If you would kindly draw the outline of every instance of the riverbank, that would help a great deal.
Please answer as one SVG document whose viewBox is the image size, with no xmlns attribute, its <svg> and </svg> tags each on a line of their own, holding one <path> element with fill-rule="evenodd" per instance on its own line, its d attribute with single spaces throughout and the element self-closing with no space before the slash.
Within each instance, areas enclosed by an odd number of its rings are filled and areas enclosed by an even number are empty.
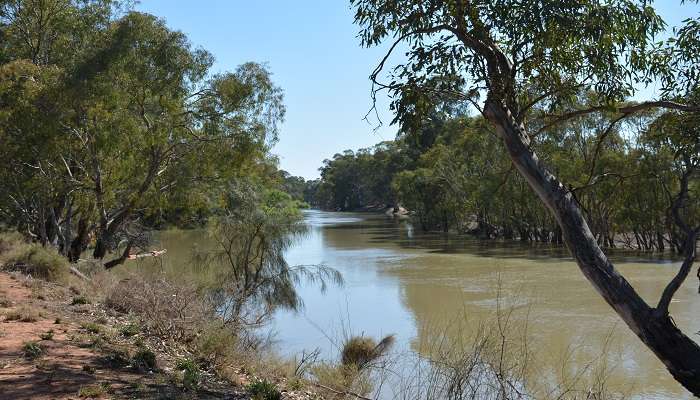
<svg viewBox="0 0 700 400">
<path fill-rule="evenodd" d="M 229 366 L 227 376 L 222 376 L 219 370 L 199 366 L 194 363 L 197 356 L 186 343 L 167 341 L 143 328 L 138 321 L 138 316 L 117 312 L 103 303 L 90 299 L 95 293 L 85 284 L 63 285 L 44 281 L 16 272 L 0 272 L 0 391 L 0 398 L 26 399 L 125 398 L 153 399 L 157 398 L 236 399 L 251 398 L 252 383 L 265 381 L 277 387 L 283 399 L 298 399 L 321 398 L 320 394 L 297 386 L 296 391 L 288 387 L 289 380 L 278 374 L 253 374 L 246 365 Z"/>
</svg>

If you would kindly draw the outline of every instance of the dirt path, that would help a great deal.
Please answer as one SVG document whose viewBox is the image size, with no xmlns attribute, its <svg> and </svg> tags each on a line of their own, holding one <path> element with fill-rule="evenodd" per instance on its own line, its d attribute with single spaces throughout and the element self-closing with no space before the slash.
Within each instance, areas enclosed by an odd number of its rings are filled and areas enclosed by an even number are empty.
<svg viewBox="0 0 700 400">
<path fill-rule="evenodd" d="M 5 273 L 0 273 L 0 295 L 3 305 L 0 329 L 0 399 L 77 399 L 81 390 L 87 395 L 97 382 L 123 386 L 125 376 L 100 368 L 101 357 L 93 350 L 81 347 L 69 338 L 80 335 L 80 327 L 71 322 L 61 322 L 58 316 L 46 308 L 45 300 L 32 298 L 32 291 L 15 277 Z M 43 354 L 34 359 L 26 357 L 23 348 L 29 342 L 37 343 Z M 25 320 L 7 320 L 16 313 Z M 41 335 L 52 335 L 51 340 L 41 340 Z M 96 394 L 101 390 L 96 387 L 92 392 Z"/>
</svg>

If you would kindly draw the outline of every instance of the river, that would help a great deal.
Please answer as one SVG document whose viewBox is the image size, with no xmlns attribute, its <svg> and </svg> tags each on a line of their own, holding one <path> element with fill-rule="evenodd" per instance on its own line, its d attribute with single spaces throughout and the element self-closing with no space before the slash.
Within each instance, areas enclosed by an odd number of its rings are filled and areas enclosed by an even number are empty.
<svg viewBox="0 0 700 400">
<path fill-rule="evenodd" d="M 587 368 L 593 359 L 604 360 L 608 386 L 640 399 L 676 399 L 690 398 L 681 386 L 673 380 L 663 366 L 625 326 L 585 279 L 566 251 L 560 248 L 512 243 L 478 241 L 472 238 L 446 234 L 426 234 L 414 229 L 408 221 L 367 213 L 337 213 L 307 210 L 305 216 L 310 231 L 288 251 L 287 259 L 290 264 L 323 264 L 341 271 L 345 280 L 343 287 L 331 287 L 323 293 L 316 285 L 301 284 L 298 289 L 305 304 L 301 313 L 278 312 L 270 328 L 282 353 L 289 356 L 320 347 L 324 358 L 338 357 L 337 341 L 349 334 L 362 334 L 377 337 L 393 333 L 397 338 L 396 352 L 420 352 L 424 343 L 431 341 L 433 334 L 464 335 L 468 329 L 429 329 L 460 318 L 464 327 L 476 326 L 494 316 L 497 309 L 513 310 L 520 320 L 526 319 L 528 343 L 543 374 L 566 370 L 568 375 Z M 679 266 L 677 261 L 616 253 L 612 258 L 616 266 L 648 302 L 654 303 Z M 700 296 L 693 276 L 680 288 L 671 306 L 671 312 L 677 325 L 691 335 L 700 330 Z M 206 246 L 206 235 L 197 231 L 177 231 L 160 235 L 162 244 L 168 249 L 168 262 L 179 259 L 178 253 L 188 251 L 193 245 Z"/>
</svg>

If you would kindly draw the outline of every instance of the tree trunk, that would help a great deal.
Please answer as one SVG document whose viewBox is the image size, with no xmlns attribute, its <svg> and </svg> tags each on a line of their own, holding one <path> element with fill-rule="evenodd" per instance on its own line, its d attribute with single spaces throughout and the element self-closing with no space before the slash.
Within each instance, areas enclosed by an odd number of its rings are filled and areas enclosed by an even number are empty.
<svg viewBox="0 0 700 400">
<path fill-rule="evenodd" d="M 573 195 L 564 185 L 543 166 L 530 146 L 530 140 L 523 125 L 517 122 L 505 103 L 491 97 L 486 102 L 484 114 L 495 126 L 498 134 L 503 140 L 512 161 L 520 173 L 553 214 L 562 230 L 563 239 L 584 275 L 599 293 L 631 329 L 656 355 L 664 364 L 677 381 L 696 396 L 700 396 L 700 346 L 677 328 L 668 315 L 658 313 L 643 300 L 626 280 L 619 274 L 600 248 L 589 228 Z"/>
<path fill-rule="evenodd" d="M 86 217 L 80 217 L 78 224 L 78 230 L 76 236 L 70 244 L 70 248 L 68 253 L 68 257 L 69 261 L 73 263 L 77 262 L 80 257 L 81 253 L 86 249 L 88 241 L 90 230 L 88 226 L 88 222 Z"/>
</svg>

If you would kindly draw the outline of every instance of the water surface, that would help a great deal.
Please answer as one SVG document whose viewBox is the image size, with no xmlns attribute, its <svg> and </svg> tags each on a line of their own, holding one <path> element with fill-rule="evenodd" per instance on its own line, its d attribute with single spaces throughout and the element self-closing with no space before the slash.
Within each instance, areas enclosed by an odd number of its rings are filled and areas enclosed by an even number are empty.
<svg viewBox="0 0 700 400">
<path fill-rule="evenodd" d="M 563 357 L 574 349 L 577 355 L 570 360 L 567 368 L 582 368 L 604 350 L 606 342 L 611 388 L 625 391 L 637 398 L 667 399 L 690 398 L 681 386 L 672 379 L 663 366 L 625 326 L 585 279 L 563 248 L 515 243 L 485 242 L 453 235 L 424 234 L 414 229 L 408 221 L 390 218 L 380 214 L 334 213 L 309 210 L 304 213 L 311 230 L 286 254 L 290 264 L 325 264 L 342 272 L 346 284 L 341 288 L 332 287 L 324 294 L 316 286 L 302 285 L 298 288 L 306 306 L 301 313 L 279 312 L 272 326 L 282 352 L 289 356 L 320 347 L 325 358 L 337 357 L 337 340 L 348 334 L 382 335 L 396 334 L 398 351 L 415 351 L 435 333 L 430 327 L 454 318 L 467 319 L 466 327 L 489 317 L 506 302 L 527 317 L 528 336 L 542 369 L 555 371 L 561 367 Z M 655 303 L 666 284 L 676 272 L 680 263 L 673 260 L 625 254 L 613 254 L 615 265 L 649 303 Z M 700 330 L 700 297 L 697 292 L 697 282 L 691 278 L 679 290 L 671 306 L 671 313 L 681 329 L 691 335 Z M 179 231 L 165 234 L 160 238 L 169 252 L 168 262 L 185 258 L 176 256 L 193 246 L 208 245 L 205 233 Z"/>
</svg>

